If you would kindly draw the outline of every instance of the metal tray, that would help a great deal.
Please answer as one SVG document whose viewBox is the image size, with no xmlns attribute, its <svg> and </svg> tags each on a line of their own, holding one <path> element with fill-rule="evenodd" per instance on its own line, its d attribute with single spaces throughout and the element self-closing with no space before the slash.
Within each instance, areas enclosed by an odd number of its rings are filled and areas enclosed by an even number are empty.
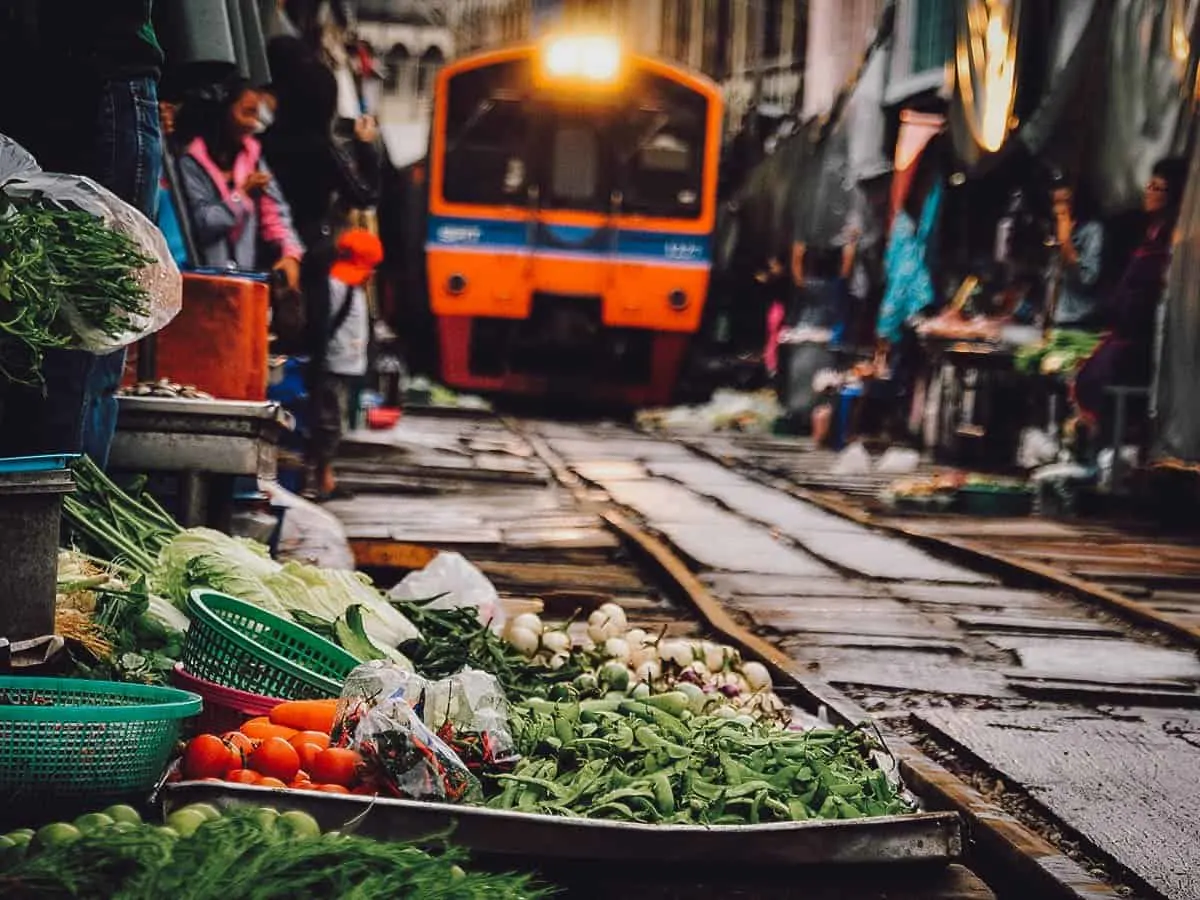
<svg viewBox="0 0 1200 900">
<path fill-rule="evenodd" d="M 118 429 L 111 452 L 111 464 L 117 469 L 164 472 L 196 471 L 217 474 L 275 477 L 277 446 L 283 434 L 294 427 L 294 419 L 278 403 L 123 396 L 119 400 Z"/>
<path fill-rule="evenodd" d="M 441 804 L 201 782 L 168 783 L 160 794 L 165 813 L 194 802 L 207 802 L 222 806 L 249 804 L 300 810 L 313 815 L 323 828 L 388 840 L 419 840 L 452 832 L 454 842 L 478 854 L 511 858 L 539 864 L 568 861 L 646 863 L 673 865 L 701 865 L 720 859 L 774 867 L 951 863 L 962 854 L 961 821 L 955 813 L 926 813 L 870 819 L 714 827 L 641 825 L 490 810 Z"/>
</svg>

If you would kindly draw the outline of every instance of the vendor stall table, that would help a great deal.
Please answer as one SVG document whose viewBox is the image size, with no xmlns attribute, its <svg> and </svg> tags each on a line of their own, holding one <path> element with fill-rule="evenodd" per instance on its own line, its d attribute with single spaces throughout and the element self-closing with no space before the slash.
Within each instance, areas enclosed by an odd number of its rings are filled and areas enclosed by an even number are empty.
<svg viewBox="0 0 1200 900">
<path fill-rule="evenodd" d="M 169 475 L 179 479 L 179 518 L 186 527 L 204 524 L 227 530 L 232 512 L 234 478 L 241 476 L 271 479 L 275 478 L 278 446 L 283 434 L 294 426 L 290 415 L 278 403 L 126 396 L 120 398 L 118 429 L 111 452 L 111 467 L 117 471 Z"/>
</svg>

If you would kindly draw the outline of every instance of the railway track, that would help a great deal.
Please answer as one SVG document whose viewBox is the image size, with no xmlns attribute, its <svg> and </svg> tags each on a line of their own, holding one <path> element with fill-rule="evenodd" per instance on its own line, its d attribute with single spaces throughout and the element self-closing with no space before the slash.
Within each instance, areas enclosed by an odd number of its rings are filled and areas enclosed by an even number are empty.
<svg viewBox="0 0 1200 900">
<path fill-rule="evenodd" d="M 1016 897 L 1189 897 L 1186 871 L 1178 885 L 1112 852 L 1040 794 L 953 733 L 954 713 L 1080 716 L 1098 704 L 1094 692 L 1074 701 L 1030 695 L 1028 687 L 1046 684 L 1031 668 L 1023 684 L 1019 652 L 1000 649 L 990 639 L 1005 630 L 1005 610 L 1054 625 L 1044 640 L 1126 640 L 1138 648 L 1180 654 L 1166 639 L 1144 635 L 1083 605 L 1006 588 L 993 578 L 844 529 L 854 522 L 812 520 L 784 494 L 742 478 L 674 442 L 650 439 L 618 426 L 565 425 L 527 420 L 416 415 L 393 436 L 351 444 L 342 479 L 361 496 L 330 506 L 347 526 L 360 565 L 385 584 L 426 563 L 439 550 L 459 550 L 490 576 L 510 604 L 541 603 L 548 619 L 561 621 L 608 601 L 619 602 L 638 626 L 680 635 L 717 637 L 766 662 L 799 710 L 850 726 L 872 720 L 880 726 L 908 784 L 928 808 L 959 811 L 969 835 L 960 864 L 945 871 L 863 876 L 848 894 L 844 874 L 816 875 L 810 896 L 961 898 Z M 866 546 L 878 570 L 866 575 L 837 546 Z M 1185 678 L 1161 678 L 1158 687 L 1137 689 L 1167 694 L 1186 707 Z M 638 896 L 683 896 L 684 886 L 639 884 Z M 737 896 L 792 896 L 784 883 Z M 805 538 L 823 528 L 841 529 L 833 545 Z M 1136 679 L 1132 674 L 1105 702 L 1122 703 Z"/>
</svg>

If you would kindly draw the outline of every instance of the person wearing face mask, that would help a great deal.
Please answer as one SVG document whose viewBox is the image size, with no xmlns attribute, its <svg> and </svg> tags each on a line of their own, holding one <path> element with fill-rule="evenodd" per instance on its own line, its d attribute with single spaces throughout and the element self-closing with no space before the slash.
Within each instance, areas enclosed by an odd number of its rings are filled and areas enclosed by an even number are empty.
<svg viewBox="0 0 1200 900">
<path fill-rule="evenodd" d="M 285 283 L 293 290 L 299 287 L 300 262 L 306 251 L 293 226 L 289 205 L 262 156 L 261 145 L 253 136 L 259 128 L 260 94 L 240 79 L 219 89 L 215 98 L 187 102 L 180 125 L 187 146 L 178 167 L 200 266 L 254 272 L 272 268 L 282 273 Z M 264 256 L 264 249 L 275 258 Z"/>
</svg>

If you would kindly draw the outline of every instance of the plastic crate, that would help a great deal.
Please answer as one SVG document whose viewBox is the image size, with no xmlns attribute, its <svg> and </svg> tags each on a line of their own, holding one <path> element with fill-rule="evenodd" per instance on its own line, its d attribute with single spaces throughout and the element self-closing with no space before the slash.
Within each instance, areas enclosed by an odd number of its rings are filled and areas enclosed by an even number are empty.
<svg viewBox="0 0 1200 900">
<path fill-rule="evenodd" d="M 311 631 L 253 605 L 219 593 L 199 589 L 192 592 L 186 605 L 191 624 L 185 641 L 181 662 L 190 674 L 215 684 L 262 696 L 277 697 L 286 700 L 338 697 L 345 677 L 360 663 L 355 657 Z"/>
<path fill-rule="evenodd" d="M 281 700 L 222 686 L 197 677 L 186 671 L 182 663 L 177 663 L 172 674 L 172 680 L 176 687 L 198 694 L 203 699 L 203 712 L 192 725 L 195 733 L 220 734 L 236 730 L 248 719 L 267 715 Z"/>
<path fill-rule="evenodd" d="M 178 740 L 184 720 L 202 712 L 200 696 L 171 688 L 86 680 L 0 676 L 0 797 L 51 800 L 116 797 L 149 792 L 157 783 Z"/>
</svg>

